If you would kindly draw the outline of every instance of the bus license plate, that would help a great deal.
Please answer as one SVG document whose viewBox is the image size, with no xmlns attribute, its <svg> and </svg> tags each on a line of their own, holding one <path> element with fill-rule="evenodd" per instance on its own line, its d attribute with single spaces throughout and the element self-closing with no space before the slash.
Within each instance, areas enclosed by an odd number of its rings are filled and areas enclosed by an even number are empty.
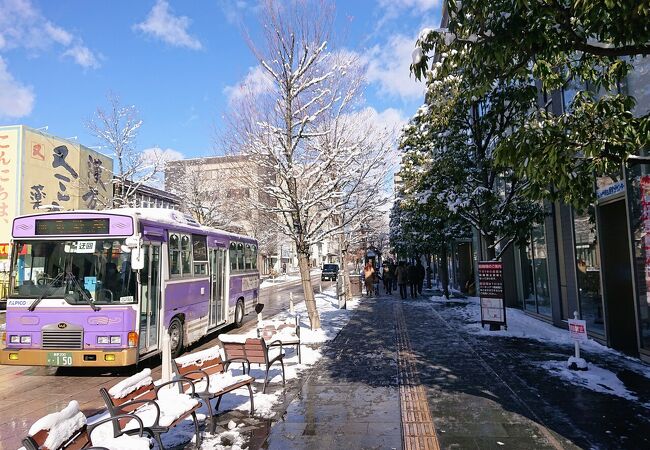
<svg viewBox="0 0 650 450">
<path fill-rule="evenodd" d="M 72 353 L 68 352 L 47 352 L 47 366 L 72 366 L 73 362 Z"/>
</svg>

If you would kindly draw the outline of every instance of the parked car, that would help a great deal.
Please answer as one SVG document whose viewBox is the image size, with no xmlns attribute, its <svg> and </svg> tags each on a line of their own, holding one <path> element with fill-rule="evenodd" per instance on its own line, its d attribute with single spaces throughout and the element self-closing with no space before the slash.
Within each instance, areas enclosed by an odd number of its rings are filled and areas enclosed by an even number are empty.
<svg viewBox="0 0 650 450">
<path fill-rule="evenodd" d="M 331 280 L 336 281 L 338 276 L 339 268 L 338 264 L 324 264 L 323 267 L 321 276 L 321 280 Z"/>
</svg>

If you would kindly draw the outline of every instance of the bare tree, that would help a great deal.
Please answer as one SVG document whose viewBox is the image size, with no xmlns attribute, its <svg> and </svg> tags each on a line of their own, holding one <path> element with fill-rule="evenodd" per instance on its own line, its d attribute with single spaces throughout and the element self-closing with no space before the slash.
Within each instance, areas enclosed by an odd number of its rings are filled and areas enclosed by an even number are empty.
<svg viewBox="0 0 650 450">
<path fill-rule="evenodd" d="M 223 187 L 213 176 L 213 170 L 208 170 L 202 160 L 185 161 L 181 164 L 174 164 L 171 170 L 167 170 L 165 183 L 168 190 L 176 195 L 181 199 L 182 209 L 194 217 L 201 225 L 224 229 L 228 229 L 233 223 L 234 217 L 233 212 L 237 210 L 235 205 L 227 199 Z"/>
<path fill-rule="evenodd" d="M 137 150 L 135 146 L 136 138 L 142 123 L 135 105 L 122 106 L 118 96 L 110 91 L 107 95 L 108 109 L 97 108 L 92 118 L 86 121 L 85 126 L 93 136 L 97 138 L 102 146 L 109 148 L 114 162 L 113 185 L 113 207 L 135 206 L 135 193 L 142 184 L 155 181 L 158 174 L 162 172 L 164 165 L 163 151 L 146 154 Z"/>
<path fill-rule="evenodd" d="M 268 91 L 243 97 L 233 109 L 230 119 L 231 128 L 227 144 L 230 150 L 247 156 L 270 174 L 261 188 L 269 201 L 256 203 L 255 207 L 276 215 L 281 232 L 292 239 L 296 248 L 307 310 L 312 329 L 320 328 L 320 321 L 312 289 L 309 268 L 310 246 L 343 231 L 359 217 L 359 213 L 345 210 L 349 201 L 357 197 L 361 205 L 373 193 L 363 192 L 364 182 L 383 167 L 381 145 L 377 147 L 356 126 L 360 125 L 353 118 L 361 96 L 363 71 L 354 55 L 342 51 L 334 52 L 327 49 L 327 39 L 332 25 L 333 9 L 330 2 L 295 2 L 283 3 L 267 0 L 260 15 L 263 42 L 251 46 L 268 79 Z"/>
</svg>

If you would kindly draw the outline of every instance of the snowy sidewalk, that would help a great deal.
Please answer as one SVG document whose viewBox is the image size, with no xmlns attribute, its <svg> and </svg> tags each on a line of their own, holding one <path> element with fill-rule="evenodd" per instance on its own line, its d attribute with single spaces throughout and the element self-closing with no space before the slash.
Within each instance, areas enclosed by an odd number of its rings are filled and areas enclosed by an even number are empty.
<svg viewBox="0 0 650 450">
<path fill-rule="evenodd" d="M 285 409 L 278 414 L 282 419 L 271 428 L 269 436 L 261 447 L 271 449 L 322 449 L 401 448 L 400 414 L 397 372 L 396 340 L 393 310 L 389 300 L 380 299 L 363 299 L 348 323 L 334 340 L 323 347 L 323 358 L 311 369 L 298 390 L 293 391 L 283 406 Z"/>
<path fill-rule="evenodd" d="M 648 366 L 593 343 L 588 343 L 585 355 L 593 370 L 576 375 L 557 366 L 569 357 L 573 348 L 564 331 L 528 317 L 519 311 L 508 311 L 511 326 L 508 332 L 488 333 L 476 325 L 478 306 L 476 299 L 446 301 L 439 298 L 399 301 L 395 295 L 363 300 L 357 310 L 338 336 L 323 349 L 323 357 L 287 395 L 261 447 L 273 449 L 338 448 L 407 448 L 415 441 L 429 439 L 430 448 L 536 448 L 649 448 L 650 387 Z"/>
<path fill-rule="evenodd" d="M 411 303 L 407 319 L 413 330 L 411 337 L 421 354 L 423 379 L 430 387 L 432 412 L 439 411 L 436 423 L 439 432 L 447 442 L 456 441 L 463 447 L 471 441 L 480 447 L 511 448 L 521 446 L 520 436 L 527 434 L 526 427 L 509 423 L 509 417 L 535 424 L 535 436 L 544 436 L 550 445 L 568 448 L 574 445 L 584 448 L 650 448 L 650 438 L 646 432 L 650 427 L 650 367 L 591 341 L 584 346 L 583 354 L 591 369 L 586 372 L 573 372 L 565 369 L 565 361 L 572 355 L 573 345 L 566 331 L 527 316 L 520 310 L 508 309 L 508 331 L 492 332 L 480 328 L 480 312 L 477 299 L 447 301 L 441 298 L 434 298 L 429 301 Z M 427 349 L 426 341 L 435 343 Z M 475 408 L 483 403 L 484 408 Z M 499 416 L 507 419 L 504 423 Z"/>
</svg>

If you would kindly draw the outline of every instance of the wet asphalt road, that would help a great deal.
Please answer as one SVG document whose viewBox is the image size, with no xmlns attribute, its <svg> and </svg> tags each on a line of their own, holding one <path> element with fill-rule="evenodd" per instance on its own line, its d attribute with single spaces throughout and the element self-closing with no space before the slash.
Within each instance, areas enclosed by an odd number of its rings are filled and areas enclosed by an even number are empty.
<svg viewBox="0 0 650 450">
<path fill-rule="evenodd" d="M 21 446 L 20 442 L 34 422 L 45 415 L 59 410 L 66 406 L 70 400 L 77 400 L 83 412 L 89 417 L 105 408 L 98 392 L 101 387 L 109 388 L 124 378 L 128 373 L 112 373 L 104 369 L 92 369 L 12 366 L 0 366 L 0 450 L 16 449 Z M 295 303 L 303 302 L 302 286 L 299 280 L 284 282 L 278 280 L 277 284 L 262 289 L 260 293 L 260 302 L 265 304 L 263 316 L 268 317 L 288 308 L 291 292 Z M 151 368 L 154 379 L 161 376 L 160 358 L 153 358 L 144 364 Z M 218 334 L 193 345 L 191 349 L 212 346 Z M 243 330 L 253 327 L 256 319 L 254 311 L 245 317 Z M 312 284 L 316 292 L 319 288 L 320 276 L 312 273 Z M 220 332 L 230 332 L 234 327 L 227 327 Z M 3 312 L 0 316 L 0 323 L 4 323 L 5 318 Z M 323 289 L 333 283 L 322 282 Z"/>
</svg>

